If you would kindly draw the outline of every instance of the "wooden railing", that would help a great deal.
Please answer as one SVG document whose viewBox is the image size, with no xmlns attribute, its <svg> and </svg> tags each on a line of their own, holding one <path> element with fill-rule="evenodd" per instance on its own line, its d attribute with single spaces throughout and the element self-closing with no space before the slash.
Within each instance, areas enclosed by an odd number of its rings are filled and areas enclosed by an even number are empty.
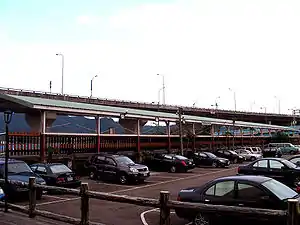
<svg viewBox="0 0 300 225">
<path fill-rule="evenodd" d="M 175 201 L 169 199 L 170 195 L 169 191 L 161 191 L 159 199 L 155 199 L 140 197 L 136 197 L 124 195 L 118 195 L 94 191 L 90 191 L 88 187 L 88 183 L 82 183 L 80 189 L 73 189 L 51 186 L 41 185 L 35 183 L 35 177 L 30 177 L 28 186 L 29 192 L 29 206 L 23 206 L 12 204 L 8 204 L 9 208 L 13 210 L 28 214 L 29 218 L 33 218 L 39 216 L 71 224 L 84 225 L 104 225 L 96 222 L 91 222 L 89 218 L 89 199 L 92 198 L 114 202 L 125 203 L 148 207 L 158 208 L 160 211 L 160 225 L 171 225 L 170 214 L 170 209 L 189 209 L 206 214 L 217 213 L 224 216 L 228 215 L 248 217 L 277 221 L 280 219 L 286 221 L 286 225 L 299 225 L 299 202 L 295 199 L 288 199 L 288 210 L 273 210 L 253 208 L 218 205 L 212 205 L 200 203 L 194 203 Z M 80 196 L 81 198 L 81 215 L 80 219 L 67 216 L 37 209 L 36 206 L 36 190 L 38 189 L 49 191 L 58 191 L 66 194 Z M 5 203 L 0 203 L 3 207 Z"/>
</svg>

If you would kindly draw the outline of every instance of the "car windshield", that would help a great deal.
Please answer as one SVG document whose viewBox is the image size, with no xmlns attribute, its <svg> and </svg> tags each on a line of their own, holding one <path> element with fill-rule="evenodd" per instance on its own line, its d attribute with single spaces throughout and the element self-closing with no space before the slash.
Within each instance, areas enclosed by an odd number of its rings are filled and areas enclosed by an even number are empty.
<svg viewBox="0 0 300 225">
<path fill-rule="evenodd" d="M 209 156 L 211 158 L 216 158 L 217 156 L 212 153 L 208 152 L 205 152 L 205 154 Z"/>
<path fill-rule="evenodd" d="M 278 181 L 273 179 L 271 179 L 267 181 L 261 184 L 268 189 L 274 194 L 281 200 L 283 200 L 296 197 L 297 195 L 298 197 L 298 193 L 296 192 L 292 189 Z"/>
<path fill-rule="evenodd" d="M 63 164 L 58 164 L 60 165 L 51 165 L 50 167 L 50 171 L 51 169 L 52 173 L 56 174 L 57 173 L 65 173 L 72 172 L 67 166 Z"/>
<path fill-rule="evenodd" d="M 116 160 L 119 164 L 124 164 L 128 165 L 135 164 L 131 159 L 125 156 L 119 156 L 121 157 L 117 157 Z"/>
<path fill-rule="evenodd" d="M 228 150 L 228 152 L 230 152 L 232 154 L 237 154 L 237 153 L 231 150 Z"/>
<path fill-rule="evenodd" d="M 11 174 L 30 173 L 34 173 L 33 172 L 29 166 L 27 164 L 23 162 L 18 162 L 16 163 L 8 163 L 8 173 Z M 4 175 L 5 172 L 5 168 L 3 164 L 3 167 L 1 169 Z"/>
<path fill-rule="evenodd" d="M 298 166 L 293 163 L 289 161 L 284 159 L 284 160 L 281 161 L 288 167 L 291 168 L 295 168 Z"/>
<path fill-rule="evenodd" d="M 187 160 L 187 158 L 183 156 L 177 155 L 174 157 L 179 160 Z"/>
</svg>

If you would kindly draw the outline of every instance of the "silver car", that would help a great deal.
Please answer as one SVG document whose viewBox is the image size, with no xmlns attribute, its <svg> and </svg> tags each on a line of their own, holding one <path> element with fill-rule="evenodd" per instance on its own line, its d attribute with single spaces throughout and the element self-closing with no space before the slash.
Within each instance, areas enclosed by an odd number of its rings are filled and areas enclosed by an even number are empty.
<svg viewBox="0 0 300 225">
<path fill-rule="evenodd" d="M 248 161 L 254 161 L 254 160 L 262 158 L 262 155 L 261 154 L 253 153 L 251 151 L 243 149 L 238 149 L 236 150 L 235 150 L 238 154 L 244 157 L 246 157 L 244 158 Z"/>
</svg>

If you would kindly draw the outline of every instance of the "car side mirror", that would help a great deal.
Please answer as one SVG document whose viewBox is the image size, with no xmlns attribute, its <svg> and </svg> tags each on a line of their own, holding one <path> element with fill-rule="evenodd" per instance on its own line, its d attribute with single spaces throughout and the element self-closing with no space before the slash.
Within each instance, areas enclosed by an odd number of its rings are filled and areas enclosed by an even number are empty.
<svg viewBox="0 0 300 225">
<path fill-rule="evenodd" d="M 286 170 L 288 168 L 286 166 L 282 166 L 281 168 L 282 170 Z"/>
<path fill-rule="evenodd" d="M 298 161 L 295 163 L 299 168 L 300 166 L 300 161 Z"/>
</svg>

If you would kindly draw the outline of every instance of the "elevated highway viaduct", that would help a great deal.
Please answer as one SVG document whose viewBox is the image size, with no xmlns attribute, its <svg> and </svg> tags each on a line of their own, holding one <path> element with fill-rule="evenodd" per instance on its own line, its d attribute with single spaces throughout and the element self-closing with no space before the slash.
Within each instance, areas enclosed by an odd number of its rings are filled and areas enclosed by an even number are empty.
<svg viewBox="0 0 300 225">
<path fill-rule="evenodd" d="M 148 103 L 128 101 L 108 99 L 98 98 L 93 98 L 80 96 L 70 95 L 63 95 L 55 93 L 51 93 L 35 91 L 27 90 L 16 89 L 6 88 L 0 88 L 0 94 L 5 94 L 27 96 L 37 97 L 44 98 L 77 102 L 96 104 L 111 106 L 116 106 L 128 108 L 140 109 L 156 111 L 165 112 L 175 113 L 179 107 L 182 107 L 185 114 L 207 117 L 223 119 L 236 120 L 248 122 L 261 123 L 266 123 L 274 125 L 286 126 L 290 126 L 294 119 L 298 124 L 300 121 L 300 116 L 298 115 L 279 114 L 238 111 L 225 110 L 208 108 L 200 108 L 184 106 L 168 105 L 160 105 L 156 103 Z"/>
</svg>

